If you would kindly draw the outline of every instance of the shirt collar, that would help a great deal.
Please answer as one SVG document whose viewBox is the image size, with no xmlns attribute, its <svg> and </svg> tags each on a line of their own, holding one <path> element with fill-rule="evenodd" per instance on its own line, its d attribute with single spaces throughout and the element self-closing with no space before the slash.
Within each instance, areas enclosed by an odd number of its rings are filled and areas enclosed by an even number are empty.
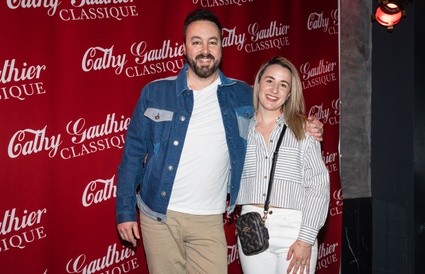
<svg viewBox="0 0 425 274">
<path fill-rule="evenodd" d="M 276 123 L 280 126 L 281 126 L 286 123 L 284 119 L 284 113 L 281 114 L 281 115 L 275 118 Z M 259 125 L 258 124 L 258 122 L 256 118 L 256 115 L 254 115 L 251 121 L 251 123 L 255 126 Z"/>
</svg>

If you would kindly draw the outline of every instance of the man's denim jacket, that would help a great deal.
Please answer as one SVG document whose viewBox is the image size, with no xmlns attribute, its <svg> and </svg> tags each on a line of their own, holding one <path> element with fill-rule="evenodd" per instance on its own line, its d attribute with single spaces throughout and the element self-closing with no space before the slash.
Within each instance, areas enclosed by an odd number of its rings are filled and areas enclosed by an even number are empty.
<svg viewBox="0 0 425 274">
<path fill-rule="evenodd" d="M 118 168 L 118 176 L 116 206 L 116 219 L 117 223 L 136 221 L 136 191 L 140 191 L 137 195 L 137 205 L 141 211 L 155 220 L 165 222 L 167 209 L 187 130 L 193 107 L 193 92 L 187 87 L 187 63 L 177 76 L 154 81 L 146 85 L 142 90 L 141 95 L 134 110 L 126 135 L 126 139 L 121 163 Z M 228 78 L 219 71 L 221 83 L 217 90 L 217 94 L 222 116 L 231 165 L 231 174 L 228 188 L 230 195 L 230 203 L 227 209 L 228 213 L 233 211 L 237 194 L 239 190 L 240 180 L 245 158 L 248 128 L 250 119 L 253 115 L 253 101 L 252 88 L 244 82 Z"/>
</svg>

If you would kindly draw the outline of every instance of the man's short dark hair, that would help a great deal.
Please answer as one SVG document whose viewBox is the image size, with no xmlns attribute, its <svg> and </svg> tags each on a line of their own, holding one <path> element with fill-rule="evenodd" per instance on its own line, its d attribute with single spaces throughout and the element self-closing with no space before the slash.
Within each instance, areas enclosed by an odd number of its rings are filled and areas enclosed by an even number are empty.
<svg viewBox="0 0 425 274">
<path fill-rule="evenodd" d="M 194 22 L 199 21 L 209 21 L 213 23 L 218 27 L 220 34 L 220 40 L 222 37 L 222 27 L 220 22 L 218 18 L 215 13 L 209 10 L 205 9 L 198 9 L 193 11 L 187 15 L 184 24 L 184 43 L 186 40 L 186 33 L 188 25 Z"/>
</svg>

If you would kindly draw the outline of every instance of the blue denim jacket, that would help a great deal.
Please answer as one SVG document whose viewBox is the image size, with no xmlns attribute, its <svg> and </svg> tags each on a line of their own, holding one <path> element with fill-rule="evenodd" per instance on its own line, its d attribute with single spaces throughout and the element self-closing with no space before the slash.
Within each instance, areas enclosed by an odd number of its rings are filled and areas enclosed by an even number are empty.
<svg viewBox="0 0 425 274">
<path fill-rule="evenodd" d="M 121 162 L 118 168 L 118 176 L 116 206 L 116 221 L 119 223 L 137 220 L 136 211 L 136 204 L 143 213 L 158 221 L 165 222 L 167 209 L 189 122 L 193 107 L 193 92 L 187 87 L 187 63 L 177 76 L 154 81 L 146 85 L 142 90 L 141 95 L 134 110 L 126 135 L 126 139 Z M 240 184 L 241 175 L 244 163 L 247 143 L 248 126 L 254 111 L 253 102 L 252 88 L 244 82 L 228 78 L 219 71 L 221 83 L 217 90 L 217 94 L 225 130 L 231 165 L 230 181 L 228 185 L 230 196 L 230 203 L 227 209 L 229 213 L 233 211 Z M 140 188 L 136 200 L 136 191 Z"/>
</svg>

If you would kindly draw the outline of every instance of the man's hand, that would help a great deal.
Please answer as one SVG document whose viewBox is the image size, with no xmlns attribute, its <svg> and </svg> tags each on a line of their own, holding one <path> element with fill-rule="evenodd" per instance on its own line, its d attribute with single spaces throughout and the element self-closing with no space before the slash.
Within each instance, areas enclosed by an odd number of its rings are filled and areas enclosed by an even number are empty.
<svg viewBox="0 0 425 274">
<path fill-rule="evenodd" d="M 124 240 L 130 242 L 135 248 L 138 244 L 138 240 L 140 239 L 140 235 L 137 222 L 125 222 L 117 225 L 117 230 L 120 237 Z"/>
<path fill-rule="evenodd" d="M 323 139 L 323 123 L 320 122 L 316 117 L 312 116 L 309 116 L 306 122 L 306 130 L 308 134 L 312 136 L 318 141 L 322 141 Z"/>
</svg>

